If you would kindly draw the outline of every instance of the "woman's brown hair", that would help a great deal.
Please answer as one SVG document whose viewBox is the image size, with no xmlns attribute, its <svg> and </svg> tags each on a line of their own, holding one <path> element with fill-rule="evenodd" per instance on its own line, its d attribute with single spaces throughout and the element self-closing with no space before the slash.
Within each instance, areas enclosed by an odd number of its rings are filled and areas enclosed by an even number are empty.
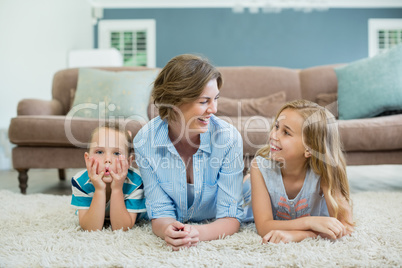
<svg viewBox="0 0 402 268">
<path fill-rule="evenodd" d="M 219 90 L 221 88 L 223 81 L 220 73 L 215 67 L 211 65 L 207 59 L 194 55 L 188 54 L 184 54 L 172 58 L 161 71 L 155 81 L 151 96 L 159 111 L 159 114 L 162 120 L 166 119 L 170 122 L 177 119 L 177 115 L 174 108 L 179 106 L 182 104 L 192 102 L 199 98 L 208 82 L 213 79 L 216 79 L 218 88 Z"/>
</svg>

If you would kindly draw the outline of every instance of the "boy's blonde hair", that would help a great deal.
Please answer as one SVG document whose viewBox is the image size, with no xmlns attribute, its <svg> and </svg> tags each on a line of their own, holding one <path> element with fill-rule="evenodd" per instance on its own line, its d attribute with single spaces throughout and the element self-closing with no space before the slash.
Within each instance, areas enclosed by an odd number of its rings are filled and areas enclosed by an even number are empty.
<svg viewBox="0 0 402 268">
<path fill-rule="evenodd" d="M 207 59 L 194 55 L 186 54 L 173 57 L 161 71 L 154 82 L 154 86 L 151 94 L 155 104 L 158 108 L 160 117 L 163 121 L 166 117 L 169 122 L 176 120 L 177 116 L 173 108 L 181 105 L 181 104 L 193 102 L 199 98 L 208 82 L 213 79 L 217 80 L 218 89 L 221 88 L 223 81 L 220 72 L 213 66 L 209 63 Z"/>
<path fill-rule="evenodd" d="M 303 117 L 304 121 L 302 129 L 302 136 L 304 147 L 310 152 L 311 157 L 307 158 L 306 167 L 310 167 L 321 178 L 320 183 L 328 188 L 328 193 L 323 193 L 329 197 L 329 204 L 334 210 L 336 218 L 346 220 L 346 209 L 341 205 L 341 201 L 334 194 L 339 191 L 348 203 L 351 203 L 349 185 L 346 172 L 346 163 L 342 148 L 340 137 L 336 120 L 334 116 L 326 109 L 313 102 L 305 100 L 296 100 L 287 103 L 279 110 L 271 127 L 270 132 L 274 127 L 280 114 L 286 109 L 291 109 L 296 111 Z M 269 159 L 270 155 L 270 143 L 258 150 L 256 154 Z"/>
<path fill-rule="evenodd" d="M 132 143 L 133 139 L 130 131 L 126 130 L 127 129 L 117 122 L 110 122 L 108 121 L 95 128 L 91 134 L 87 149 L 90 150 L 91 145 L 93 142 L 93 138 L 96 133 L 100 131 L 99 130 L 103 128 L 108 129 L 110 129 L 122 134 L 125 136 L 125 142 L 126 146 L 127 156 L 128 157 L 134 153 L 133 145 Z"/>
</svg>

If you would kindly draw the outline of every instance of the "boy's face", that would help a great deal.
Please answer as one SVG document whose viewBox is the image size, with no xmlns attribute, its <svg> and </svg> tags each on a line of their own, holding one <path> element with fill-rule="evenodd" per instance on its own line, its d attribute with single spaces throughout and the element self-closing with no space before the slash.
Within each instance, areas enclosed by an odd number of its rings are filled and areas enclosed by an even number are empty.
<svg viewBox="0 0 402 268">
<path fill-rule="evenodd" d="M 96 171 L 96 175 L 105 170 L 103 181 L 106 182 L 111 182 L 110 170 L 113 170 L 113 172 L 117 173 L 117 164 L 120 155 L 126 156 L 124 161 L 130 161 L 131 157 L 128 156 L 128 151 L 126 143 L 126 138 L 124 134 L 112 129 L 104 128 L 100 128 L 93 136 L 90 147 L 89 153 L 85 153 L 86 158 L 92 157 L 96 161 L 99 163 L 98 168 Z M 131 162 L 129 162 L 130 167 Z"/>
</svg>

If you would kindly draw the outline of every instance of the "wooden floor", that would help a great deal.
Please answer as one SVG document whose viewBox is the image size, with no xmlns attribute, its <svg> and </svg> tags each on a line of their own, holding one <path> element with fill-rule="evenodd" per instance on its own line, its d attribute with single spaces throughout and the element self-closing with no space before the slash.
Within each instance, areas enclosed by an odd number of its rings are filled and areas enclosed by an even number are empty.
<svg viewBox="0 0 402 268">
<path fill-rule="evenodd" d="M 402 191 L 402 165 L 380 165 L 376 166 L 351 166 L 347 167 L 347 171 L 352 192 L 367 191 Z M 31 169 L 28 173 L 28 183 L 27 194 L 41 193 L 63 195 L 71 195 L 71 178 L 81 169 L 66 169 L 66 181 L 60 181 L 58 178 L 58 171 L 55 169 Z M 18 185 L 18 173 L 14 170 L 2 170 L 0 173 L 0 189 L 6 189 L 15 192 L 20 192 Z"/>
<path fill-rule="evenodd" d="M 58 170 L 56 169 L 32 169 L 28 171 L 28 181 L 27 194 L 42 193 L 48 194 L 65 195 L 71 195 L 71 179 L 80 169 L 66 169 L 66 181 L 59 181 Z M 10 170 L 4 171 L 0 171 L 0 189 L 5 189 L 9 190 L 13 192 L 20 192 L 18 178 L 18 172 L 14 170 Z"/>
</svg>

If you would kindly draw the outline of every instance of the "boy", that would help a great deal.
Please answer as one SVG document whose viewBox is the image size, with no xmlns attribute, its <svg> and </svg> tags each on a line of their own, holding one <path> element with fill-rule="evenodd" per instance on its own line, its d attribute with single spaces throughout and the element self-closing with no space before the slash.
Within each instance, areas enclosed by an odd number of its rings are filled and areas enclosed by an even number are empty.
<svg viewBox="0 0 402 268">
<path fill-rule="evenodd" d="M 131 141 L 132 139 L 130 131 L 125 131 L 118 125 L 108 123 L 94 130 L 91 136 L 89 147 L 89 151 L 84 154 L 87 169 L 76 174 L 72 179 L 72 199 L 71 204 L 78 209 L 79 223 L 82 228 L 89 231 L 102 230 L 105 220 L 110 220 L 112 230 L 122 229 L 125 231 L 133 227 L 137 219 L 145 215 L 146 211 L 142 180 L 138 171 L 130 167 L 133 160 Z M 142 213 L 140 217 L 136 217 L 138 213 Z"/>
</svg>

